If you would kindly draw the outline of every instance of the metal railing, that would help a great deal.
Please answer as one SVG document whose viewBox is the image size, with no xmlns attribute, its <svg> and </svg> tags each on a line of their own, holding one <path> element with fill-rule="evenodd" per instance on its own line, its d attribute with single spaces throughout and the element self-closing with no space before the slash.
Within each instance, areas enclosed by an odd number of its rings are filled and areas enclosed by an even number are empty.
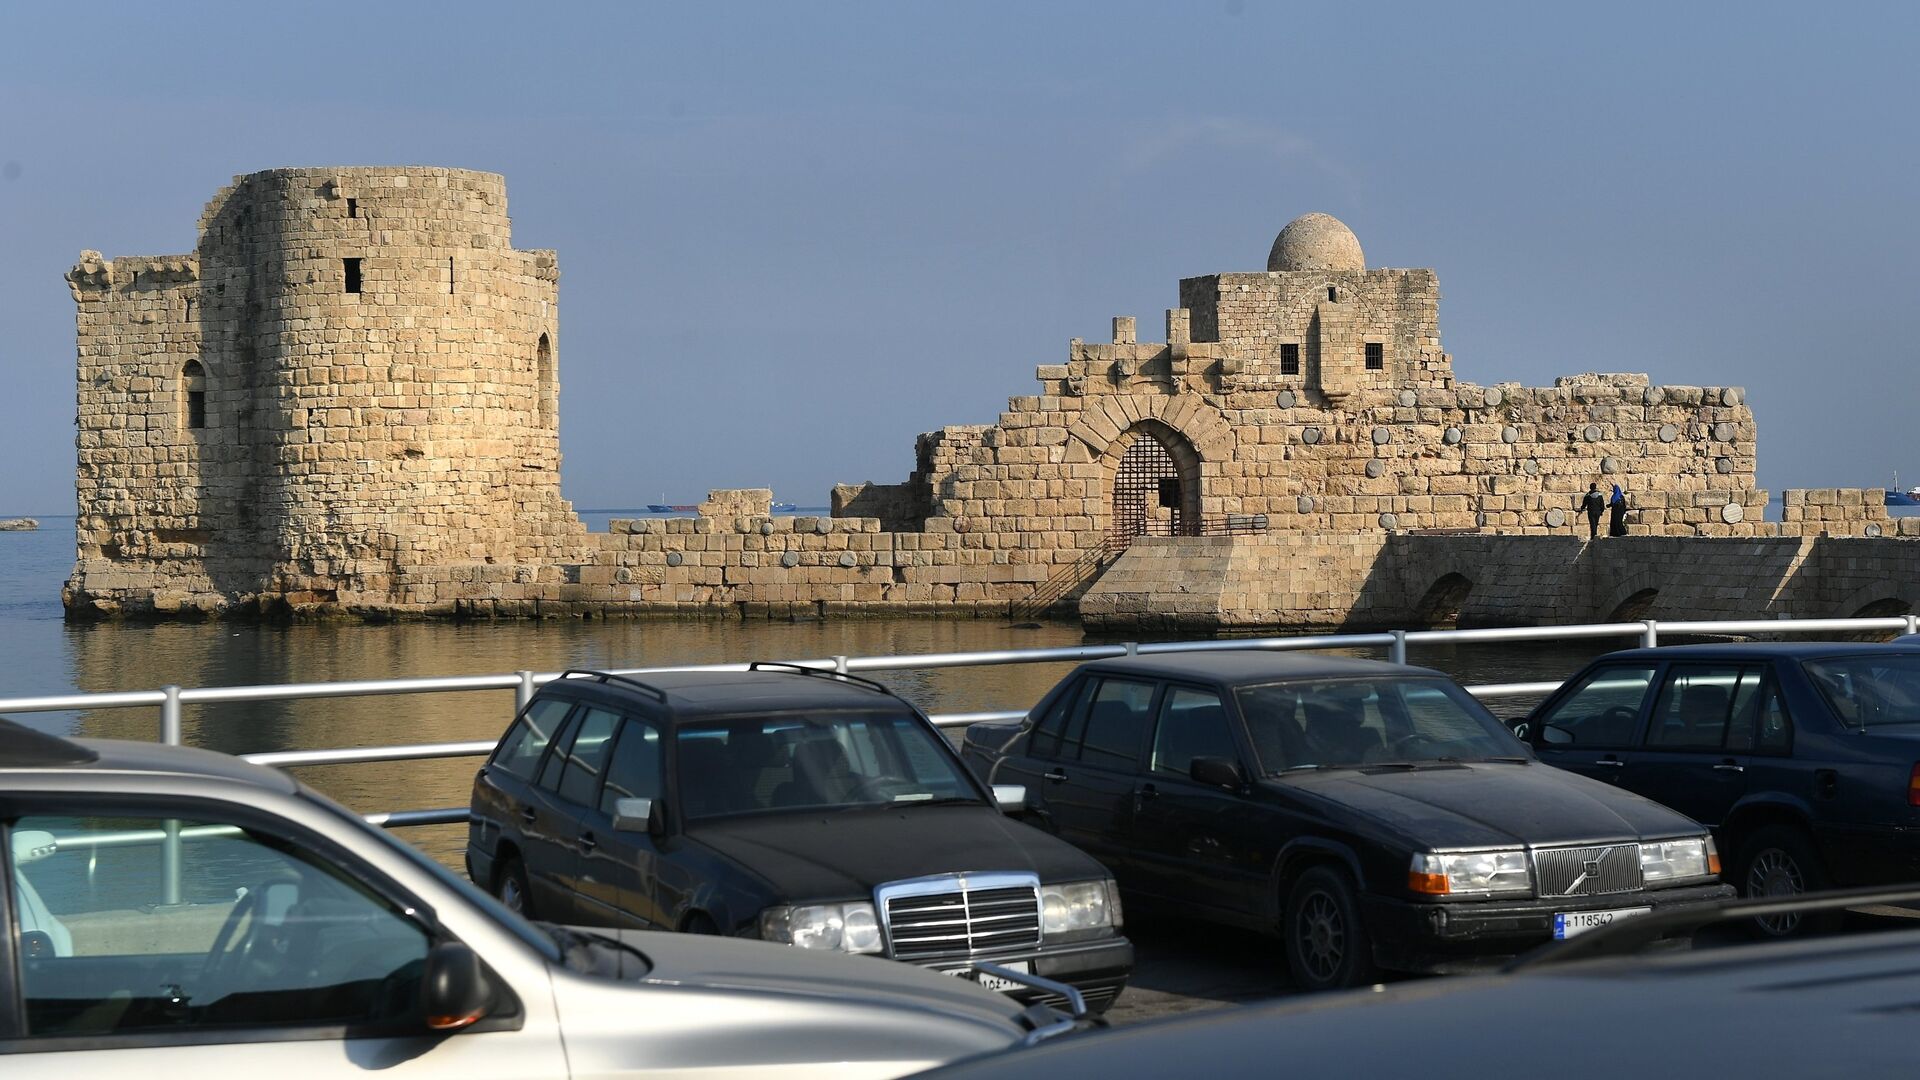
<svg viewBox="0 0 1920 1080">
<path fill-rule="evenodd" d="M 1780 620 L 1647 621 L 1563 626 L 1381 632 L 1096 645 L 897 656 L 815 658 L 787 663 L 844 673 L 1042 663 L 1073 663 L 1124 656 L 1199 651 L 1303 651 L 1355 648 L 1384 648 L 1390 662 L 1407 663 L 1410 647 L 1421 645 L 1552 641 L 1601 638 L 1633 638 L 1643 647 L 1657 647 L 1663 635 L 1705 636 L 1858 633 L 1870 631 L 1920 633 L 1920 615 L 1871 618 Z M 539 687 L 563 675 L 521 671 L 507 674 L 196 688 L 169 685 L 161 689 L 0 698 L 0 714 L 150 707 L 160 709 L 159 742 L 182 744 L 181 713 L 185 705 L 451 692 L 513 690 L 517 713 Z M 239 755 L 252 763 L 284 767 L 481 756 L 494 750 L 493 739 L 463 742 L 267 752 Z M 468 818 L 465 806 L 433 809 L 391 811 L 364 815 L 369 822 L 387 827 L 460 823 Z M 1558 681 L 1472 685 L 1465 688 L 1480 699 L 1546 695 L 1562 684 Z M 1023 718 L 1026 709 L 932 715 L 933 723 L 946 729 Z M 612 669 L 615 674 L 636 675 L 666 671 L 745 671 L 747 662 L 721 664 Z"/>
</svg>

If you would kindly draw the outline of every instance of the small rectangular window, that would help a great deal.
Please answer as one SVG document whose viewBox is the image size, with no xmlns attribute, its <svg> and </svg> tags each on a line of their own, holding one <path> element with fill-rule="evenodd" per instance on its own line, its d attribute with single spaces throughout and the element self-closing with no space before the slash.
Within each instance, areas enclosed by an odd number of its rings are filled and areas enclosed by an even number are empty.
<svg viewBox="0 0 1920 1080">
<path fill-rule="evenodd" d="M 201 429 L 206 427 L 206 413 L 205 392 L 201 390 L 188 390 L 187 395 L 187 426 L 191 429 Z"/>
<path fill-rule="evenodd" d="M 1327 298 L 1329 302 L 1337 301 L 1337 287 L 1333 286 L 1328 286 L 1327 291 Z"/>
<path fill-rule="evenodd" d="M 1384 348 L 1382 343 L 1374 342 L 1368 342 L 1365 346 L 1365 365 L 1368 370 L 1384 370 Z"/>
<path fill-rule="evenodd" d="M 1296 343 L 1281 344 L 1281 353 L 1280 362 L 1282 375 L 1300 375 L 1300 346 Z"/>
<path fill-rule="evenodd" d="M 349 198 L 346 200 L 347 214 L 349 218 L 358 218 L 357 205 L 357 198 Z"/>
<path fill-rule="evenodd" d="M 353 294 L 362 293 L 362 275 L 361 268 L 362 260 L 358 258 L 344 258 L 343 265 L 345 288 L 345 292 Z"/>
</svg>

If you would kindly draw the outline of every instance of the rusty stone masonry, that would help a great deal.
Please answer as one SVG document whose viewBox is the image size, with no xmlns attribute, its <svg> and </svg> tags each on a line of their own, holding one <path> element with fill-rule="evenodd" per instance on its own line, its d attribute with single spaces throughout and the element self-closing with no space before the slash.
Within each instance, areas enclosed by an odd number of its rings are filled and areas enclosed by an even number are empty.
<svg viewBox="0 0 1920 1080">
<path fill-rule="evenodd" d="M 1285 549 L 1336 562 L 1407 534 L 1443 531 L 1465 537 L 1586 537 L 1577 503 L 1591 481 L 1629 493 L 1631 531 L 1642 536 L 1748 538 L 1915 536 L 1920 520 L 1888 519 L 1879 490 L 1787 492 L 1783 522 L 1762 522 L 1768 493 L 1755 488 L 1755 422 L 1739 387 L 1654 386 L 1644 374 L 1578 374 L 1545 388 L 1459 383 L 1438 334 L 1439 282 L 1431 269 L 1369 269 L 1353 232 L 1326 214 L 1300 217 L 1275 239 L 1265 271 L 1183 279 L 1161 343 L 1140 342 L 1133 317 L 1115 318 L 1111 343 L 1072 343 L 1065 362 L 1037 367 L 1038 393 L 1012 398 L 996 424 L 948 427 L 919 437 L 906 482 L 836 486 L 829 517 L 775 516 L 767 490 L 714 492 L 695 518 L 616 520 L 607 534 L 586 532 L 559 491 L 557 263 L 553 252 L 512 249 L 503 177 L 440 167 L 276 169 L 239 177 L 207 205 L 192 254 L 107 260 L 89 250 L 67 276 L 77 307 L 78 553 L 64 596 L 71 615 L 230 613 L 519 616 L 678 613 L 977 613 L 1071 608 L 1084 593 L 1104 620 L 1133 618 L 1095 580 L 1153 572 L 1187 599 L 1135 588 L 1139 603 L 1194 607 L 1196 624 L 1339 623 L 1337 589 L 1308 593 L 1252 587 L 1232 573 L 1209 599 L 1169 574 L 1217 572 L 1216 534 L 1232 532 L 1233 566 L 1267 565 L 1247 552 Z M 1143 533 L 1160 539 L 1113 564 L 1115 554 Z M 1139 552 L 1181 550 L 1192 567 Z"/>
</svg>

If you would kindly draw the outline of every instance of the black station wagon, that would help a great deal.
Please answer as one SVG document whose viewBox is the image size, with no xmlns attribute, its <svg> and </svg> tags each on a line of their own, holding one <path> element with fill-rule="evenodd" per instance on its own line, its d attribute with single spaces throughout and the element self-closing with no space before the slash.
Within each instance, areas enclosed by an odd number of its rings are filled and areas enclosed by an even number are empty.
<svg viewBox="0 0 1920 1080">
<path fill-rule="evenodd" d="M 570 674 L 538 690 L 475 779 L 467 857 L 469 876 L 514 908 L 546 921 L 760 938 L 805 948 L 889 957 L 966 977 L 1021 998 L 1055 1003 L 1060 996 L 1007 978 L 1019 973 L 1070 984 L 1096 1012 L 1109 1006 L 1131 974 L 1133 947 L 1122 935 L 1118 892 L 1104 867 L 1072 846 L 1003 814 L 999 798 L 1018 806 L 1025 793 L 992 791 L 977 781 L 925 715 L 875 682 L 791 665 L 756 665 L 748 672 L 656 672 L 639 679 L 588 672 Z"/>
<path fill-rule="evenodd" d="M 1730 859 L 1729 879 L 1749 896 L 1779 895 L 1842 885 L 1873 885 L 1920 880 L 1920 642 L 1885 645 L 1804 642 L 1682 646 L 1614 652 L 1593 662 L 1545 701 L 1519 727 L 1541 760 L 1653 798 L 1708 825 Z M 1787 915 L 1759 920 L 1759 930 L 1776 935 L 1832 924 L 1832 917 L 1810 922 Z"/>
<path fill-rule="evenodd" d="M 1540 765 L 1523 743 L 1460 687 L 1436 671 L 1367 661 L 1241 651 L 1162 653 L 1081 665 L 1017 726 L 969 729 L 964 756 L 991 781 L 1027 785 L 1031 817 L 1112 868 L 1128 899 L 1168 906 L 1182 914 L 1281 934 L 1297 982 L 1312 990 L 1369 981 L 1375 969 L 1457 971 L 1637 914 L 1733 895 L 1718 879 L 1717 851 L 1701 825 L 1610 785 Z"/>
</svg>

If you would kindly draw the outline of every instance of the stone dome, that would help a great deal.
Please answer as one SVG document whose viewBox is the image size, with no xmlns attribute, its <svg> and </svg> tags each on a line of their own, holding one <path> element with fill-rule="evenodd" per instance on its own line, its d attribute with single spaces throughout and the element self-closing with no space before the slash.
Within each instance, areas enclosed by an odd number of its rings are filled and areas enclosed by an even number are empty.
<svg viewBox="0 0 1920 1080">
<path fill-rule="evenodd" d="M 1365 270 L 1365 261 L 1361 246 L 1356 236 L 1344 223 L 1329 215 L 1315 212 L 1302 215 L 1291 222 L 1278 234 L 1267 260 L 1267 271 L 1302 271 L 1307 270 L 1346 271 Z"/>
</svg>

